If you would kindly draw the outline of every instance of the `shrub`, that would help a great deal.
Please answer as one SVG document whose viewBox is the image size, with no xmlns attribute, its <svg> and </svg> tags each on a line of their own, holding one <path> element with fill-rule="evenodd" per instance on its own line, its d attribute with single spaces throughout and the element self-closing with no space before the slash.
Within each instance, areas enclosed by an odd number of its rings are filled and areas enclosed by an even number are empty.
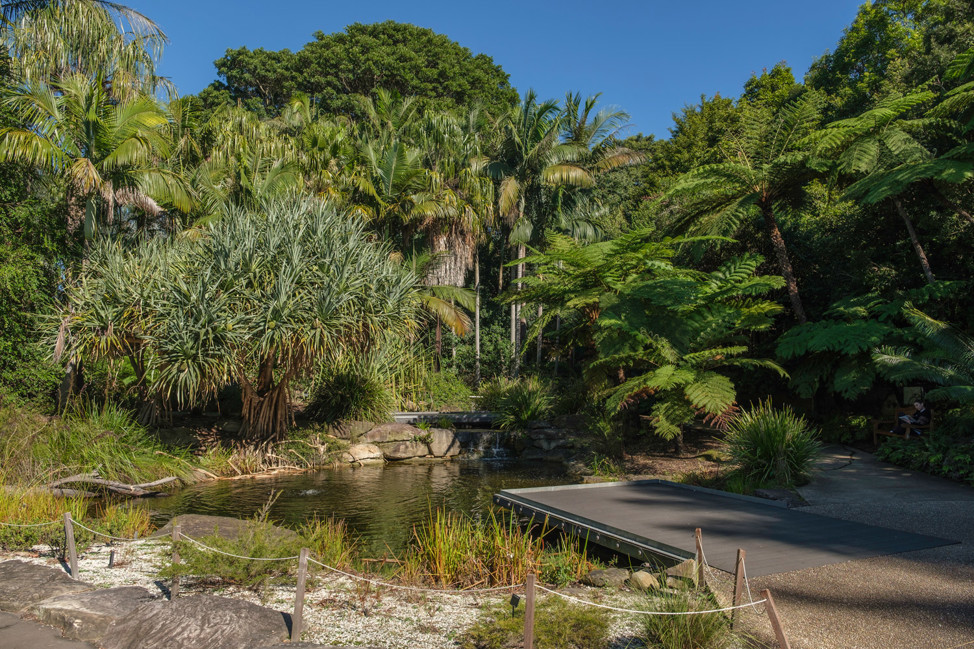
<svg viewBox="0 0 974 649">
<path fill-rule="evenodd" d="M 487 411 L 500 411 L 504 401 L 512 388 L 517 382 L 502 376 L 497 376 L 488 380 L 482 381 L 478 390 L 480 398 L 477 405 L 479 409 Z"/>
<path fill-rule="evenodd" d="M 974 439 L 958 440 L 934 432 L 932 435 L 906 440 L 898 438 L 892 438 L 882 444 L 876 451 L 876 455 L 879 459 L 911 469 L 925 472 L 974 485 Z"/>
<path fill-rule="evenodd" d="M 725 617 L 719 613 L 691 615 L 643 615 L 647 646 L 657 649 L 724 649 L 738 644 Z M 717 607 L 710 600 L 699 598 L 689 591 L 679 591 L 675 594 L 663 598 L 655 599 L 649 610 L 673 613 L 680 613 L 698 610 L 708 610 Z"/>
<path fill-rule="evenodd" d="M 313 419 L 330 423 L 343 420 L 357 420 L 381 422 L 388 421 L 392 412 L 397 408 L 394 400 L 379 376 L 367 369 L 345 368 L 324 372 L 316 382 L 311 403 L 306 410 L 306 414 Z"/>
<path fill-rule="evenodd" d="M 539 600 L 535 613 L 535 646 L 539 649 L 597 649 L 608 645 L 609 618 L 604 610 L 590 607 L 574 606 L 555 596 Z M 514 649 L 522 647 L 524 642 L 524 621 L 523 606 L 512 616 L 509 608 L 503 606 L 489 609 L 484 616 L 460 638 L 460 646 L 464 649 Z"/>
<path fill-rule="evenodd" d="M 547 385 L 533 376 L 522 380 L 511 387 L 501 404 L 499 417 L 496 422 L 501 429 L 509 431 L 526 431 L 532 421 L 548 418 L 552 414 L 554 400 Z"/>
<path fill-rule="evenodd" d="M 804 418 L 796 415 L 790 407 L 775 410 L 769 400 L 754 407 L 736 417 L 729 427 L 725 437 L 729 452 L 741 475 L 747 480 L 763 484 L 768 483 L 789 486 L 805 479 L 820 448 L 815 431 L 809 428 Z"/>
<path fill-rule="evenodd" d="M 472 391 L 455 371 L 445 369 L 439 372 L 432 372 L 427 378 L 427 386 L 430 396 L 430 401 L 429 405 L 431 410 L 466 410 L 470 408 Z"/>
</svg>

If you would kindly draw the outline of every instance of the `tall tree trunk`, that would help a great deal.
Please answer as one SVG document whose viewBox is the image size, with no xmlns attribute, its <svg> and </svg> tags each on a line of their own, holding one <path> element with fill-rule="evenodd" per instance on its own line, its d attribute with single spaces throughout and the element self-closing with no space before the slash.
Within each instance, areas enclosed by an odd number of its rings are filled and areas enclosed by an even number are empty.
<svg viewBox="0 0 974 649">
<path fill-rule="evenodd" d="M 974 217 L 960 206 L 949 199 L 939 188 L 934 181 L 930 180 L 929 185 L 935 196 L 946 208 L 951 210 L 971 223 L 974 224 Z"/>
<path fill-rule="evenodd" d="M 527 329 L 526 318 L 523 312 L 524 303 L 518 302 L 517 307 L 518 330 L 517 335 L 518 350 L 526 344 Z M 522 289 L 522 283 L 521 279 L 525 276 L 525 266 L 523 262 L 518 264 L 518 275 L 517 290 L 519 294 Z M 521 260 L 526 256 L 526 247 L 523 243 L 518 245 L 518 259 Z"/>
<path fill-rule="evenodd" d="M 924 251 L 919 241 L 911 219 L 899 199 L 894 199 L 895 206 L 899 214 L 904 221 L 912 244 L 917 255 L 928 283 L 934 283 L 935 279 Z"/>
<path fill-rule="evenodd" d="M 538 333 L 537 341 L 536 356 L 536 367 L 540 368 L 542 356 L 543 328 L 541 328 Z M 543 306 L 539 304 L 538 307 L 537 316 L 539 321 L 541 320 L 543 313 Z"/>
<path fill-rule="evenodd" d="M 475 253 L 474 279 L 475 301 L 475 314 L 474 327 L 475 341 L 474 380 L 475 388 L 479 386 L 481 378 L 481 341 L 480 320 L 481 316 L 480 285 L 479 247 Z"/>
<path fill-rule="evenodd" d="M 440 316 L 436 315 L 435 336 L 435 349 L 436 353 L 435 357 L 436 363 L 436 370 L 440 371 L 441 367 L 442 347 L 442 329 Z"/>
<path fill-rule="evenodd" d="M 556 351 L 554 360 L 553 377 L 557 379 L 559 367 L 560 353 L 560 315 L 556 315 L 555 322 L 555 349 Z"/>
<path fill-rule="evenodd" d="M 786 246 L 778 225 L 772 206 L 768 203 L 763 203 L 761 207 L 763 217 L 785 282 L 794 313 L 799 322 L 803 324 L 807 322 L 807 317 L 804 311 L 798 290 L 797 281 L 788 255 Z"/>
</svg>

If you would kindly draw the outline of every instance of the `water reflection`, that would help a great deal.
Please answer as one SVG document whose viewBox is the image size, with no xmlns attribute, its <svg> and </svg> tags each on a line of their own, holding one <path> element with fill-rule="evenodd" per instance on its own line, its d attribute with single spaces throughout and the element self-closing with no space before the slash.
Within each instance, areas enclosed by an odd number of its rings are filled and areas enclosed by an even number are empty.
<svg viewBox="0 0 974 649">
<path fill-rule="evenodd" d="M 360 538 L 364 555 L 375 557 L 402 549 L 412 537 L 412 527 L 427 520 L 431 507 L 466 513 L 478 518 L 487 513 L 493 494 L 503 489 L 573 483 L 561 465 L 512 461 L 455 461 L 435 463 L 407 464 L 345 468 L 256 480 L 215 481 L 188 487 L 170 496 L 149 502 L 159 524 L 182 512 L 244 518 L 256 514 L 268 501 L 273 491 L 281 493 L 269 512 L 272 521 L 289 526 L 296 526 L 315 516 L 344 518 L 352 534 Z"/>
</svg>

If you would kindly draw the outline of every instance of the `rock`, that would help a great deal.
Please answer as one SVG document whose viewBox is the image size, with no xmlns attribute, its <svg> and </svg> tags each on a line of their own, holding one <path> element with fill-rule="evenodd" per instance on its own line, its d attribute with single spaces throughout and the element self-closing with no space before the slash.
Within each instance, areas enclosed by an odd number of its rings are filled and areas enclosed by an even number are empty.
<svg viewBox="0 0 974 649">
<path fill-rule="evenodd" d="M 541 450 L 537 448 L 527 448 L 520 454 L 521 460 L 532 461 L 541 461 L 545 459 L 546 454 Z"/>
<path fill-rule="evenodd" d="M 362 464 L 381 463 L 384 461 L 382 451 L 376 444 L 356 444 L 349 447 L 342 455 L 342 460 L 349 463 L 358 463 Z"/>
<path fill-rule="evenodd" d="M 403 460 L 420 457 L 424 457 L 429 454 L 429 448 L 425 442 L 419 441 L 402 441 L 394 443 L 381 444 L 380 447 L 385 458 L 389 460 Z"/>
<path fill-rule="evenodd" d="M 106 649 L 239 649 L 245 647 L 262 647 L 286 642 L 289 637 L 289 621 L 284 614 L 252 603 L 210 595 L 197 595 L 178 598 L 173 601 L 159 601 L 143 605 L 126 618 L 113 623 L 101 645 Z"/>
<path fill-rule="evenodd" d="M 330 431 L 337 437 L 357 441 L 378 426 L 372 422 L 353 420 L 348 420 L 339 422 L 331 426 Z"/>
<path fill-rule="evenodd" d="M 30 621 L 21 619 L 13 614 L 0 612 L 0 646 L 4 649 L 96 649 L 93 645 L 62 637 L 59 630 Z"/>
<path fill-rule="evenodd" d="M 645 570 L 638 570 L 632 574 L 627 583 L 632 587 L 636 589 L 645 591 L 658 589 L 660 585 L 659 581 L 655 575 Z"/>
<path fill-rule="evenodd" d="M 788 508 L 799 506 L 806 504 L 799 495 L 786 489 L 757 489 L 754 493 L 755 496 L 762 498 L 784 502 Z"/>
<path fill-rule="evenodd" d="M 562 415 L 555 417 L 552 423 L 558 428 L 569 429 L 576 431 L 580 431 L 585 430 L 587 423 L 586 417 L 583 415 L 573 414 L 575 415 Z"/>
<path fill-rule="evenodd" d="M 141 587 L 132 586 L 106 589 L 71 595 L 64 595 L 45 600 L 35 605 L 31 610 L 41 622 L 62 628 L 65 636 L 97 644 L 103 639 L 111 623 L 129 616 L 137 608 L 156 599 L 149 591 Z"/>
<path fill-rule="evenodd" d="M 451 457 L 459 455 L 461 449 L 460 442 L 454 430 L 450 429 L 436 428 L 432 428 L 428 431 L 431 437 L 429 448 L 432 454 L 436 457 Z"/>
<path fill-rule="evenodd" d="M 693 559 L 688 559 L 677 565 L 667 569 L 666 573 L 668 577 L 686 580 L 692 582 L 695 587 L 698 583 L 697 576 L 697 562 Z"/>
<path fill-rule="evenodd" d="M 535 431 L 543 429 L 548 429 L 552 427 L 548 421 L 542 420 L 533 420 L 528 423 L 528 427 L 530 431 Z"/>
<path fill-rule="evenodd" d="M 610 568 L 601 570 L 592 570 L 581 580 L 583 584 L 598 587 L 622 587 L 629 578 L 630 574 L 628 570 L 619 568 Z"/>
<path fill-rule="evenodd" d="M 248 532 L 249 528 L 255 524 L 252 520 L 227 517 L 187 514 L 182 514 L 174 518 L 156 533 L 156 536 L 171 536 L 173 525 L 180 525 L 181 532 L 195 539 L 216 534 L 222 538 L 231 539 L 239 538 Z M 282 540 L 294 540 L 298 538 L 297 534 L 292 530 L 268 524 L 272 536 Z"/>
<path fill-rule="evenodd" d="M 426 432 L 409 424 L 391 423 L 380 425 L 372 429 L 362 436 L 359 441 L 380 444 L 408 441 L 423 437 Z"/>
<path fill-rule="evenodd" d="M 668 588 L 672 590 L 671 594 L 674 594 L 678 592 L 686 589 L 687 583 L 686 581 L 677 578 L 671 577 L 666 577 L 666 584 Z"/>
<path fill-rule="evenodd" d="M 61 569 L 33 564 L 18 560 L 0 561 L 0 610 L 15 613 L 19 613 L 44 600 L 62 595 L 81 593 L 95 589 L 94 585 L 74 580 Z"/>
<path fill-rule="evenodd" d="M 239 420 L 228 420 L 221 423 L 220 427 L 222 431 L 230 434 L 234 434 L 239 433 L 242 428 L 242 422 Z"/>
</svg>

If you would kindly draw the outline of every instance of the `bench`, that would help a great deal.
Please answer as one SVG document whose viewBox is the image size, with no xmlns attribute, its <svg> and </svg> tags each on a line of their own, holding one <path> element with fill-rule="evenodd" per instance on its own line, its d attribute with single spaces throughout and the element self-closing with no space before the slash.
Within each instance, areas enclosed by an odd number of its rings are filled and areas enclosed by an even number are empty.
<svg viewBox="0 0 974 649">
<path fill-rule="evenodd" d="M 927 425 L 919 426 L 898 420 L 896 412 L 881 418 L 872 420 L 873 440 L 874 445 L 878 445 L 880 436 L 894 437 L 908 439 L 911 437 L 911 433 L 927 433 L 933 430 L 934 426 L 934 417 Z M 913 406 L 902 410 L 903 414 L 914 415 L 916 410 Z M 890 431 L 898 426 L 905 430 L 902 434 L 891 433 Z"/>
</svg>

